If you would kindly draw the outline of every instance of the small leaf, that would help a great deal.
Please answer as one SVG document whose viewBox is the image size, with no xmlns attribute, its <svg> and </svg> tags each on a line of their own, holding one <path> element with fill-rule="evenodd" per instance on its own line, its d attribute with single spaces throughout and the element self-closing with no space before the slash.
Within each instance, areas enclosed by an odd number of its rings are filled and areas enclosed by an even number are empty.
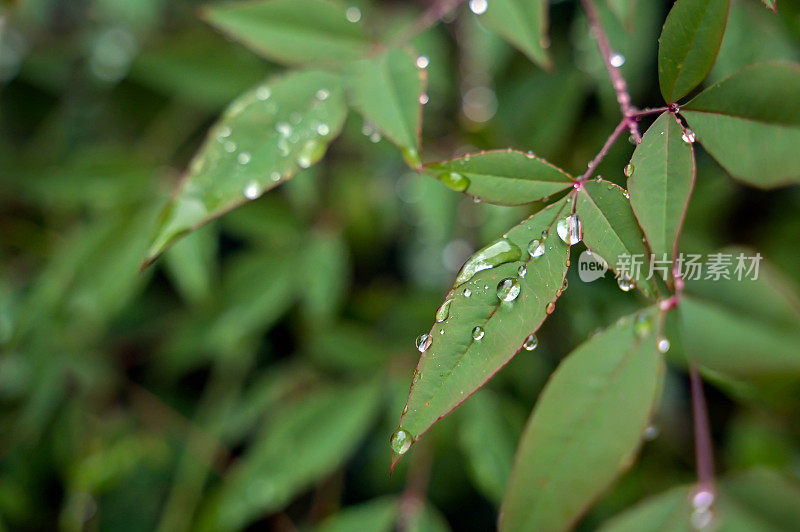
<svg viewBox="0 0 800 532">
<path fill-rule="evenodd" d="M 395 528 L 395 524 L 400 507 L 400 501 L 392 497 L 383 497 L 353 506 L 344 508 L 336 514 L 326 519 L 315 528 L 315 532 L 350 532 L 358 530 L 377 532 L 392 532 Z"/>
<path fill-rule="evenodd" d="M 344 9 L 326 0 L 257 0 L 255 1 L 214 5 L 204 9 L 202 15 L 205 20 L 232 38 L 241 42 L 255 52 L 268 59 L 291 65 L 330 62 L 335 63 L 358 58 L 366 53 L 369 45 L 360 23 L 348 22 Z"/>
<path fill-rule="evenodd" d="M 507 205 L 519 205 L 543 200 L 574 185 L 572 176 L 544 160 L 531 154 L 509 150 L 499 150 L 467 155 L 451 160 L 427 164 L 425 169 L 436 176 L 449 187 L 476 197 L 488 203 Z"/>
<path fill-rule="evenodd" d="M 425 71 L 416 66 L 416 56 L 407 51 L 391 49 L 375 57 L 358 61 L 353 64 L 349 80 L 349 85 L 354 107 L 370 122 L 402 150 L 409 165 L 416 168 L 420 165 L 421 104 L 420 99 L 424 92 L 426 79 Z"/>
<path fill-rule="evenodd" d="M 301 170 L 317 162 L 324 154 L 328 144 L 338 135 L 347 113 L 341 78 L 328 73 L 308 71 L 289 74 L 259 86 L 233 102 L 221 119 L 211 130 L 206 141 L 190 165 L 188 173 L 176 195 L 165 210 L 146 260 L 148 265 L 178 238 L 211 220 L 275 187 Z"/>
<path fill-rule="evenodd" d="M 657 310 L 652 308 L 638 315 L 624 318 L 615 325 L 588 340 L 566 357 L 551 377 L 539 399 L 520 442 L 501 511 L 500 531 L 568 530 L 597 496 L 610 485 L 620 472 L 630 466 L 656 404 L 664 375 L 664 363 L 656 347 L 652 324 Z"/>
<path fill-rule="evenodd" d="M 732 176 L 758 187 L 769 188 L 800 182 L 800 159 L 797 155 L 797 148 L 800 144 L 800 108 L 796 103 L 800 88 L 800 66 L 792 63 L 762 63 L 743 68 L 728 78 L 708 88 L 683 107 L 682 113 L 704 147 Z"/>
<path fill-rule="evenodd" d="M 305 269 L 300 286 L 304 308 L 308 318 L 315 324 L 332 320 L 345 299 L 349 280 L 350 267 L 349 260 L 349 250 L 341 234 L 334 232 L 324 232 L 320 231 L 307 239 L 308 243 L 304 256 L 304 263 Z"/>
<path fill-rule="evenodd" d="M 659 79 L 662 95 L 668 103 L 674 102 L 687 94 L 705 79 L 713 66 L 720 47 L 726 26 L 730 0 L 678 0 L 672 8 L 665 22 L 659 42 L 658 64 L 659 70 Z"/>
<path fill-rule="evenodd" d="M 776 0 L 762 0 L 765 6 L 772 10 L 773 12 L 777 13 L 777 11 Z"/>
<path fill-rule="evenodd" d="M 611 182 L 602 180 L 598 181 L 588 181 L 583 184 L 577 198 L 576 211 L 583 225 L 583 240 L 589 250 L 603 259 L 613 272 L 621 256 L 642 256 L 645 269 L 649 262 L 649 252 L 645 244 L 643 235 L 624 190 Z M 650 297 L 655 297 L 657 290 L 652 280 L 639 279 L 635 285 Z"/>
<path fill-rule="evenodd" d="M 682 327 L 682 336 L 688 355 L 700 365 L 726 375 L 748 379 L 783 376 L 790 377 L 800 376 L 800 317 L 797 289 L 766 265 L 760 264 L 757 280 L 752 280 L 745 270 L 742 280 L 738 280 L 736 269 L 739 263 L 739 256 L 743 257 L 745 269 L 753 263 L 747 257 L 756 257 L 755 251 L 738 248 L 730 248 L 719 251 L 724 255 L 732 255 L 731 279 L 688 280 L 679 308 Z"/>
<path fill-rule="evenodd" d="M 439 313 L 438 320 L 430 332 L 431 344 L 422 354 L 413 379 L 406 409 L 399 424 L 415 440 L 440 418 L 446 415 L 484 384 L 520 350 L 526 338 L 537 330 L 554 307 L 555 301 L 560 295 L 567 268 L 569 248 L 556 233 L 556 222 L 570 214 L 569 204 L 563 199 L 537 213 L 512 229 L 502 238 L 480 251 L 468 261 L 459 276 L 461 280 L 446 296 L 447 314 Z M 515 279 L 519 284 L 519 294 L 509 302 L 498 299 L 498 286 L 504 279 Z M 534 251 L 540 243 L 543 253 L 533 258 L 527 249 Z M 466 280 L 465 272 L 470 269 L 476 273 Z M 489 268 L 476 271 L 478 263 Z"/>
<path fill-rule="evenodd" d="M 547 51 L 549 39 L 547 35 L 548 19 L 547 11 L 548 3 L 544 0 L 489 0 L 485 12 L 479 15 L 479 20 L 489 29 L 493 31 L 521 51 L 532 61 L 541 67 L 547 69 L 551 69 L 551 61 Z"/>
<path fill-rule="evenodd" d="M 214 284 L 214 278 L 218 268 L 216 260 L 218 232 L 212 224 L 190 235 L 168 250 L 165 256 L 165 262 L 166 272 L 172 280 L 180 293 L 189 303 L 198 304 L 207 299 Z"/>
<path fill-rule="evenodd" d="M 631 158 L 632 172 L 628 180 L 628 188 L 632 208 L 646 236 L 652 252 L 659 258 L 665 256 L 672 257 L 694 183 L 695 169 L 692 145 L 682 139 L 684 132 L 674 116 L 665 112 L 649 128 Z"/>
<path fill-rule="evenodd" d="M 379 406 L 380 379 L 375 379 L 370 384 L 347 388 L 318 390 L 289 404 L 282 405 L 271 422 L 227 474 L 223 483 L 201 515 L 199 530 L 222 530 L 241 529 L 260 515 L 274 511 L 284 506 L 297 494 L 328 473 L 349 456 L 364 435 Z"/>
</svg>

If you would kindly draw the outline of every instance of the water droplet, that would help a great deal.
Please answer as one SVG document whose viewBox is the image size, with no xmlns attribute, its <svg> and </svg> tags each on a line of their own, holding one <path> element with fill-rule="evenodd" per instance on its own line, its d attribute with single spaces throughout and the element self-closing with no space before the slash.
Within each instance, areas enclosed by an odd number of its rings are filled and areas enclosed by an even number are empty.
<svg viewBox="0 0 800 532">
<path fill-rule="evenodd" d="M 517 272 L 519 277 L 524 278 L 527 274 L 527 268 L 524 264 L 519 267 Z"/>
<path fill-rule="evenodd" d="M 396 453 L 400 455 L 405 454 L 409 449 L 413 443 L 413 436 L 407 431 L 402 428 L 398 428 L 392 435 L 390 441 L 390 448 Z"/>
<path fill-rule="evenodd" d="M 292 129 L 291 125 L 285 122 L 280 122 L 276 124 L 276 131 L 283 137 L 288 138 L 292 133 Z"/>
<path fill-rule="evenodd" d="M 330 133 L 330 129 L 328 125 L 324 123 L 320 123 L 317 127 L 316 130 L 318 134 L 322 136 L 326 136 Z"/>
<path fill-rule="evenodd" d="M 265 101 L 270 98 L 271 94 L 271 89 L 267 86 L 260 86 L 256 91 L 256 95 L 257 99 L 261 101 Z"/>
<path fill-rule="evenodd" d="M 251 159 L 251 155 L 247 152 L 242 152 L 238 155 L 237 160 L 240 164 L 245 165 L 249 163 Z"/>
<path fill-rule="evenodd" d="M 694 143 L 696 139 L 696 136 L 693 130 L 686 128 L 688 129 L 685 129 L 682 135 L 682 140 L 687 143 Z"/>
<path fill-rule="evenodd" d="M 548 314 L 552 314 L 552 313 L 555 309 L 555 303 L 553 302 L 549 302 L 546 306 L 546 313 Z"/>
<path fill-rule="evenodd" d="M 581 234 L 582 230 L 581 224 L 576 213 L 561 220 L 557 223 L 557 232 L 560 238 L 567 244 L 572 245 L 579 243 L 582 238 Z"/>
<path fill-rule="evenodd" d="M 283 138 L 278 142 L 278 146 L 280 154 L 285 157 L 288 156 L 291 150 L 288 141 L 284 138 Z"/>
<path fill-rule="evenodd" d="M 534 351 L 538 346 L 538 339 L 535 334 L 530 334 L 525 340 L 523 344 L 523 348 L 528 351 Z"/>
<path fill-rule="evenodd" d="M 634 163 L 628 163 L 624 169 L 624 174 L 626 177 L 630 177 L 633 173 L 635 168 L 633 164 Z"/>
<path fill-rule="evenodd" d="M 278 172 L 272 172 L 270 176 L 271 180 L 276 182 L 280 180 L 281 178 L 281 174 Z"/>
<path fill-rule="evenodd" d="M 470 180 L 465 176 L 456 172 L 443 172 L 438 177 L 445 185 L 454 190 L 460 192 L 466 190 L 470 184 Z"/>
<path fill-rule="evenodd" d="M 707 489 L 700 489 L 695 492 L 692 498 L 692 506 L 697 509 L 705 508 L 709 508 L 713 503 L 715 498 L 714 493 Z"/>
<path fill-rule="evenodd" d="M 325 145 L 315 140 L 309 140 L 302 148 L 298 154 L 297 164 L 304 169 L 309 167 L 320 160 L 324 156 L 326 149 Z"/>
<path fill-rule="evenodd" d="M 651 441 L 658 437 L 660 431 L 658 427 L 654 425 L 649 425 L 645 430 L 643 436 L 645 440 Z"/>
<path fill-rule="evenodd" d="M 625 292 L 628 292 L 635 288 L 635 283 L 625 274 L 617 276 L 617 282 L 620 289 Z"/>
<path fill-rule="evenodd" d="M 490 269 L 502 264 L 518 260 L 521 254 L 519 247 L 504 239 L 500 239 L 478 251 L 464 263 L 456 279 L 455 286 L 459 286 L 470 280 L 475 274 L 483 270 Z"/>
<path fill-rule="evenodd" d="M 347 20 L 352 23 L 356 23 L 360 21 L 362 16 L 361 11 L 358 7 L 352 6 L 346 9 L 345 14 Z"/>
<path fill-rule="evenodd" d="M 671 345 L 668 339 L 664 338 L 660 338 L 657 344 L 658 349 L 661 353 L 665 353 L 669 351 Z"/>
<path fill-rule="evenodd" d="M 374 132 L 370 134 L 369 139 L 372 143 L 377 143 L 381 141 L 383 139 L 378 131 L 374 131 Z"/>
<path fill-rule="evenodd" d="M 419 103 L 423 105 L 425 105 L 429 102 L 429 98 L 428 94 L 424 93 L 422 93 L 419 97 Z"/>
<path fill-rule="evenodd" d="M 630 199 L 630 194 L 626 189 L 623 193 L 623 194 L 626 199 Z"/>
<path fill-rule="evenodd" d="M 624 65 L 626 60 L 624 56 L 620 54 L 616 53 L 612 55 L 611 55 L 609 59 L 610 64 L 615 67 L 620 67 Z"/>
<path fill-rule="evenodd" d="M 485 13 L 488 7 L 488 0 L 470 0 L 469 5 L 470 10 L 474 13 L 478 15 Z"/>
<path fill-rule="evenodd" d="M 317 91 L 315 97 L 316 95 L 317 100 L 322 101 L 327 100 L 330 96 L 330 92 L 328 89 L 322 88 Z"/>
<path fill-rule="evenodd" d="M 537 258 L 542 256 L 545 252 L 545 248 L 544 243 L 537 239 L 529 241 L 528 247 L 528 251 L 529 255 L 533 258 Z"/>
<path fill-rule="evenodd" d="M 561 291 L 563 291 L 567 290 L 568 286 L 568 280 L 565 278 L 563 281 L 561 289 Z"/>
<path fill-rule="evenodd" d="M 519 296 L 521 289 L 520 284 L 516 278 L 507 278 L 500 281 L 497 286 L 497 297 L 502 301 L 509 302 L 514 300 Z"/>
<path fill-rule="evenodd" d="M 472 331 L 472 338 L 477 341 L 481 340 L 485 335 L 484 331 L 480 326 L 476 326 Z"/>
<path fill-rule="evenodd" d="M 707 528 L 711 523 L 713 519 L 713 513 L 709 509 L 703 508 L 705 509 L 698 509 L 693 511 L 690 518 L 691 523 L 692 527 L 696 530 L 702 530 Z"/>
<path fill-rule="evenodd" d="M 471 297 L 472 293 L 472 292 L 469 288 L 465 288 L 462 293 L 463 293 L 463 296 L 467 298 Z"/>
<path fill-rule="evenodd" d="M 259 197 L 261 192 L 259 185 L 256 181 L 249 181 L 244 190 L 244 194 L 247 199 L 253 200 Z"/>
<path fill-rule="evenodd" d="M 440 323 L 446 320 L 449 316 L 449 312 L 453 299 L 448 299 L 438 308 L 436 315 L 436 322 Z"/>
<path fill-rule="evenodd" d="M 416 62 L 416 66 L 421 69 L 424 69 L 428 67 L 430 62 L 428 57 L 427 57 L 423 55 L 417 57 Z"/>
<path fill-rule="evenodd" d="M 430 346 L 432 342 L 432 337 L 428 334 L 421 334 L 416 340 L 415 344 L 417 349 L 420 353 L 424 353 Z"/>
<path fill-rule="evenodd" d="M 637 337 L 641 338 L 648 335 L 652 330 L 653 326 L 653 322 L 652 317 L 648 314 L 639 314 L 636 318 L 634 324 L 634 331 Z"/>
<path fill-rule="evenodd" d="M 219 140 L 226 138 L 230 136 L 232 132 L 231 128 L 227 126 L 224 126 L 219 130 L 218 137 Z"/>
<path fill-rule="evenodd" d="M 229 153 L 232 153 L 236 151 L 237 147 L 235 142 L 231 141 L 226 141 L 223 145 L 224 150 Z"/>
</svg>

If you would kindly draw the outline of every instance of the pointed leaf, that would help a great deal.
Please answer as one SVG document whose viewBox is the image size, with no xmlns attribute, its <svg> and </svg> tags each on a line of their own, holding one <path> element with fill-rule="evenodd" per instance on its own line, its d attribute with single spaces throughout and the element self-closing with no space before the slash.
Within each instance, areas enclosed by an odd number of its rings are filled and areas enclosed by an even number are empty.
<svg viewBox="0 0 800 532">
<path fill-rule="evenodd" d="M 547 51 L 549 39 L 547 35 L 548 19 L 548 4 L 546 0 L 489 0 L 486 11 L 479 15 L 479 20 L 489 29 L 493 31 L 521 51 L 532 61 L 541 67 L 547 69 L 551 68 L 551 61 Z"/>
<path fill-rule="evenodd" d="M 800 182 L 800 160 L 797 156 L 797 148 L 800 144 L 800 107 L 796 104 L 800 91 L 800 66 L 792 63 L 762 63 L 743 68 L 728 78 L 708 88 L 683 107 L 682 113 L 704 147 L 732 176 L 758 187 L 769 188 Z"/>
<path fill-rule="evenodd" d="M 642 256 L 645 269 L 649 261 L 649 252 L 644 242 L 644 236 L 632 209 L 631 205 L 622 188 L 608 181 L 601 180 L 584 182 L 577 199 L 576 210 L 583 227 L 583 241 L 589 250 L 603 259 L 613 272 L 623 256 Z M 657 290 L 652 280 L 640 279 L 635 285 L 650 297 L 655 297 Z"/>
<path fill-rule="evenodd" d="M 519 205 L 545 199 L 572 186 L 574 182 L 572 176 L 544 160 L 528 153 L 510 150 L 499 150 L 466 155 L 455 159 L 428 164 L 425 168 L 451 188 L 479 198 L 488 203 L 507 205 Z"/>
<path fill-rule="evenodd" d="M 344 9 L 326 0 L 257 0 L 248 2 L 226 3 L 207 7 L 202 12 L 202 16 L 207 22 L 259 54 L 268 59 L 291 65 L 310 63 L 339 62 L 357 58 L 365 54 L 368 48 L 368 43 L 360 22 L 349 22 Z"/>
<path fill-rule="evenodd" d="M 682 327 L 682 337 L 689 356 L 702 366 L 727 375 L 748 379 L 775 376 L 800 377 L 800 314 L 797 289 L 767 265 L 760 264 L 757 281 L 744 274 L 741 281 L 735 271 L 741 254 L 746 269 L 753 262 L 747 258 L 756 256 L 756 251 L 730 247 L 719 252 L 733 257 L 729 279 L 688 280 L 679 308 Z"/>
<path fill-rule="evenodd" d="M 658 64 L 659 68 L 659 79 L 662 95 L 668 103 L 675 102 L 701 83 L 712 69 L 722 41 L 727 21 L 730 0 L 678 0 L 672 8 L 665 22 L 659 42 Z"/>
<path fill-rule="evenodd" d="M 251 199 L 255 198 L 322 158 L 328 145 L 339 134 L 346 115 L 344 92 L 340 78 L 328 73 L 309 71 L 289 74 L 275 79 L 247 93 L 235 101 L 209 133 L 208 138 L 190 165 L 188 173 L 175 196 L 165 210 L 146 261 L 151 262 L 178 238 Z"/>
<path fill-rule="evenodd" d="M 647 131 L 631 158 L 632 172 L 628 180 L 628 189 L 633 210 L 646 236 L 652 252 L 660 259 L 665 255 L 671 258 L 673 254 L 694 183 L 695 169 L 692 145 L 682 140 L 683 130 L 673 115 L 666 113 L 660 116 Z"/>
<path fill-rule="evenodd" d="M 421 105 L 420 100 L 425 88 L 425 71 L 417 67 L 416 62 L 417 56 L 405 50 L 391 49 L 375 57 L 355 62 L 352 66 L 349 82 L 349 87 L 354 107 L 389 139 L 403 150 L 404 155 L 410 165 L 415 168 L 420 165 L 419 146 L 419 138 L 421 131 Z"/>
<path fill-rule="evenodd" d="M 605 331 L 591 338 L 566 357 L 552 376 L 539 399 L 520 442 L 502 508 L 500 522 L 500 531 L 567 530 L 604 489 L 608 487 L 622 470 L 630 466 L 648 424 L 659 394 L 664 372 L 664 363 L 656 347 L 651 321 L 657 311 L 653 307 L 634 317 L 626 317 Z"/>
<path fill-rule="evenodd" d="M 777 13 L 777 11 L 776 0 L 762 0 L 765 6 L 772 10 L 773 12 Z"/>
<path fill-rule="evenodd" d="M 569 248 L 556 234 L 556 222 L 569 214 L 570 204 L 562 200 L 537 213 L 512 229 L 502 238 L 477 253 L 474 257 L 488 255 L 497 259 L 495 267 L 479 271 L 470 278 L 464 273 L 474 261 L 469 260 L 460 274 L 458 284 L 446 296 L 448 312 L 445 320 L 436 323 L 430 332 L 431 345 L 421 356 L 413 380 L 407 404 L 399 424 L 415 440 L 439 419 L 463 402 L 507 363 L 521 348 L 527 336 L 535 332 L 548 316 L 547 307 L 559 297 L 566 273 Z M 520 293 L 514 300 L 501 302 L 497 295 L 498 283 L 507 278 L 515 278 L 520 284 Z M 528 252 L 529 242 L 541 239 L 543 230 L 549 232 L 543 243 L 545 253 L 533 259 Z M 519 270 L 524 265 L 526 269 L 524 278 L 519 276 Z M 438 312 L 440 319 L 445 313 Z"/>
</svg>

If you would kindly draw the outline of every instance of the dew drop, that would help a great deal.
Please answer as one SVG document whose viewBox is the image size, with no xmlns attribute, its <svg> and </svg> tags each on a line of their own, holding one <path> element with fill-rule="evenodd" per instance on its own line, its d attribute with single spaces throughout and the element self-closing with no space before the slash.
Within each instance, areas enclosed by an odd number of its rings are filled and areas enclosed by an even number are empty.
<svg viewBox="0 0 800 532">
<path fill-rule="evenodd" d="M 698 509 L 693 511 L 690 518 L 691 523 L 692 527 L 696 530 L 702 530 L 707 528 L 711 523 L 713 519 L 713 513 L 708 509 L 704 508 L 702 509 Z"/>
<path fill-rule="evenodd" d="M 453 299 L 448 299 L 438 308 L 436 315 L 436 322 L 440 323 L 446 320 L 449 316 L 450 307 L 452 303 Z"/>
<path fill-rule="evenodd" d="M 624 169 L 624 175 L 629 178 L 633 173 L 635 168 L 634 167 L 633 163 L 628 163 Z"/>
<path fill-rule="evenodd" d="M 565 278 L 563 281 L 561 289 L 562 292 L 568 289 L 568 280 Z"/>
<path fill-rule="evenodd" d="M 218 137 L 219 140 L 226 138 L 230 136 L 232 132 L 231 128 L 227 126 L 224 126 L 219 130 Z"/>
<path fill-rule="evenodd" d="M 249 163 L 251 159 L 251 155 L 247 152 L 241 152 L 237 157 L 237 162 L 238 160 L 239 164 L 245 165 Z"/>
<path fill-rule="evenodd" d="M 465 288 L 462 293 L 464 297 L 468 298 L 471 297 L 472 293 L 472 292 L 469 288 Z"/>
<path fill-rule="evenodd" d="M 654 425 L 649 425 L 645 430 L 643 436 L 645 440 L 651 441 L 658 437 L 660 431 L 658 427 Z"/>
<path fill-rule="evenodd" d="M 544 243 L 537 239 L 535 239 L 530 241 L 527 248 L 529 255 L 533 258 L 537 258 L 542 256 L 545 252 L 545 248 Z"/>
<path fill-rule="evenodd" d="M 249 181 L 244 190 L 244 194 L 247 199 L 254 200 L 260 196 L 260 187 L 256 181 Z"/>
<path fill-rule="evenodd" d="M 445 185 L 453 190 L 461 192 L 468 188 L 470 184 L 469 178 L 457 172 L 444 172 L 439 175 L 439 178 Z"/>
<path fill-rule="evenodd" d="M 515 300 L 519 296 L 521 289 L 520 284 L 516 278 L 507 278 L 502 280 L 498 283 L 496 292 L 497 296 L 501 301 L 508 302 Z"/>
<path fill-rule="evenodd" d="M 694 143 L 696 139 L 696 136 L 693 130 L 686 128 L 682 134 L 682 140 L 687 143 Z"/>
<path fill-rule="evenodd" d="M 429 102 L 429 98 L 428 94 L 424 93 L 422 93 L 419 97 L 419 102 L 421 105 L 425 105 Z"/>
<path fill-rule="evenodd" d="M 469 5 L 470 10 L 474 13 L 478 15 L 485 13 L 488 7 L 488 0 L 470 0 Z"/>
<path fill-rule="evenodd" d="M 322 136 L 326 136 L 330 133 L 330 129 L 328 125 L 324 123 L 322 123 L 317 126 L 316 130 L 318 134 Z"/>
<path fill-rule="evenodd" d="M 477 341 L 481 340 L 485 335 L 484 331 L 480 326 L 476 326 L 472 331 L 472 338 Z"/>
<path fill-rule="evenodd" d="M 390 448 L 396 453 L 400 455 L 405 454 L 409 449 L 413 443 L 413 437 L 409 432 L 402 428 L 398 428 L 392 435 L 390 441 Z"/>
<path fill-rule="evenodd" d="M 379 132 L 375 131 L 369 135 L 369 139 L 372 143 L 376 143 L 381 142 L 382 138 Z"/>
<path fill-rule="evenodd" d="M 666 353 L 670 350 L 671 345 L 668 339 L 664 338 L 660 338 L 657 344 L 657 346 L 658 350 L 662 353 Z"/>
<path fill-rule="evenodd" d="M 292 129 L 291 125 L 285 122 L 280 122 L 276 124 L 276 131 L 283 137 L 288 138 L 292 133 Z"/>
<path fill-rule="evenodd" d="M 358 7 L 352 6 L 346 9 L 345 14 L 347 20 L 352 23 L 356 23 L 360 21 L 362 16 L 361 11 Z"/>
<path fill-rule="evenodd" d="M 273 172 L 270 174 L 270 178 L 271 180 L 276 182 L 280 180 L 281 178 L 281 174 L 278 172 Z"/>
<path fill-rule="evenodd" d="M 325 145 L 315 140 L 309 140 L 301 149 L 298 155 L 297 164 L 303 169 L 308 168 L 313 164 L 319 161 L 324 155 L 326 149 Z"/>
<path fill-rule="evenodd" d="M 546 313 L 548 314 L 552 314 L 552 313 L 555 309 L 555 303 L 553 302 L 549 302 L 546 306 Z"/>
<path fill-rule="evenodd" d="M 524 278 L 527 274 L 527 268 L 524 264 L 519 267 L 517 272 L 519 277 L 522 278 Z"/>
<path fill-rule="evenodd" d="M 693 495 L 692 502 L 692 506 L 697 509 L 705 508 L 709 508 L 713 503 L 715 498 L 714 493 L 707 489 L 700 489 Z"/>
<path fill-rule="evenodd" d="M 557 223 L 557 232 L 560 238 L 567 244 L 572 245 L 579 243 L 582 238 L 581 234 L 582 230 L 581 224 L 576 213 L 561 220 Z"/>
<path fill-rule="evenodd" d="M 525 340 L 523 344 L 523 348 L 528 351 L 534 351 L 538 346 L 538 339 L 535 334 L 530 334 Z"/>
<path fill-rule="evenodd" d="M 628 292 L 635 288 L 635 284 L 633 280 L 632 280 L 626 275 L 618 275 L 617 278 L 617 282 L 620 289 L 625 292 Z"/>
<path fill-rule="evenodd" d="M 432 337 L 428 334 L 421 334 L 416 340 L 415 344 L 417 349 L 420 353 L 424 353 L 430 346 L 432 342 Z"/>
<path fill-rule="evenodd" d="M 322 88 L 317 91 L 315 97 L 316 95 L 317 100 L 322 101 L 327 100 L 330 96 L 330 92 L 328 89 Z"/>
<path fill-rule="evenodd" d="M 502 264 L 518 260 L 521 254 L 521 250 L 515 245 L 505 239 L 500 239 L 478 251 L 465 262 L 456 278 L 455 286 L 459 286 L 470 280 L 477 273 L 483 270 L 490 269 Z"/>
<path fill-rule="evenodd" d="M 231 141 L 226 141 L 223 145 L 224 150 L 229 153 L 232 153 L 236 151 L 237 147 L 235 142 Z"/>
<path fill-rule="evenodd" d="M 428 67 L 430 62 L 428 57 L 423 55 L 417 57 L 416 62 L 416 66 L 420 69 L 424 69 Z"/>
<path fill-rule="evenodd" d="M 630 199 L 630 194 L 626 189 L 623 193 L 623 194 L 626 199 Z"/>
<path fill-rule="evenodd" d="M 271 94 L 272 94 L 271 89 L 267 86 L 260 86 L 256 91 L 256 95 L 257 99 L 261 101 L 265 101 L 270 98 Z"/>
<path fill-rule="evenodd" d="M 624 56 L 620 54 L 616 53 L 609 58 L 609 61 L 611 65 L 618 68 L 624 65 L 626 60 Z"/>
</svg>

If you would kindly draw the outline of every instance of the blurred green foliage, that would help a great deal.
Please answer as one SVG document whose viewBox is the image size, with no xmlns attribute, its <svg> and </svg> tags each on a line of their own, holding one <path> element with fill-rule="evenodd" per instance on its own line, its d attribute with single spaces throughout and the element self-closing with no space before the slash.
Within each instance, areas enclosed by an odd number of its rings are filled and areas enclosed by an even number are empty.
<svg viewBox="0 0 800 532">
<path fill-rule="evenodd" d="M 412 339 L 429 327 L 437 306 L 465 258 L 540 206 L 501 207 L 475 203 L 428 177 L 408 171 L 396 148 L 363 135 L 361 119 L 352 113 L 323 163 L 177 243 L 150 271 L 138 271 L 159 213 L 208 129 L 229 102 L 279 69 L 203 25 L 191 0 L 17 0 L 0 8 L 0 530 L 175 530 L 259 527 L 275 529 L 388 530 L 492 529 L 524 420 L 557 362 L 593 331 L 642 306 L 641 295 L 621 293 L 611 278 L 586 285 L 569 275 L 569 287 L 539 336 L 539 349 L 519 354 L 482 392 L 438 424 L 389 477 L 389 436 L 402 409 L 417 356 Z M 423 134 L 425 162 L 475 150 L 510 146 L 540 155 L 572 173 L 581 173 L 618 120 L 617 103 L 576 1 L 554 1 L 550 7 L 551 73 L 542 70 L 483 27 L 464 7 L 412 43 L 430 62 Z M 732 243 L 757 248 L 793 283 L 800 282 L 800 189 L 758 191 L 733 181 L 700 149 L 698 179 L 682 237 L 685 250 L 704 253 Z M 789 378 L 746 383 L 719 374 L 708 391 L 718 468 L 723 475 L 769 466 L 797 482 L 800 477 L 800 386 Z M 637 501 L 693 479 L 693 445 L 685 375 L 670 369 L 652 434 L 635 467 L 613 486 L 577 527 L 589 531 Z M 708 84 L 755 60 L 800 58 L 800 4 L 781 0 L 777 16 L 755 1 L 734 1 L 720 55 Z M 659 105 L 656 40 L 670 3 L 640 0 L 629 25 L 603 7 L 603 18 L 638 106 Z M 400 32 L 428 2 L 352 1 L 382 34 Z M 621 142 L 599 167 L 604 178 L 621 184 L 633 146 Z M 770 530 L 787 530 L 784 519 Z"/>
</svg>

